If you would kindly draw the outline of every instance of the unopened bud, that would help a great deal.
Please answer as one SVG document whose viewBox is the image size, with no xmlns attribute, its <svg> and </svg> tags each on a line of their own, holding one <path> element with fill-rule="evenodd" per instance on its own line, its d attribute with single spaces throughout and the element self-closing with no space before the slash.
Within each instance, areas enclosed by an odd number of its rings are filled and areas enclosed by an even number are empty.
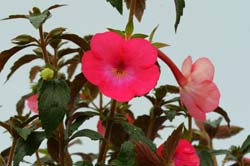
<svg viewBox="0 0 250 166">
<path fill-rule="evenodd" d="M 53 70 L 49 68 L 46 68 L 42 70 L 40 74 L 43 80 L 48 80 L 53 78 L 54 76 L 54 71 Z"/>
</svg>

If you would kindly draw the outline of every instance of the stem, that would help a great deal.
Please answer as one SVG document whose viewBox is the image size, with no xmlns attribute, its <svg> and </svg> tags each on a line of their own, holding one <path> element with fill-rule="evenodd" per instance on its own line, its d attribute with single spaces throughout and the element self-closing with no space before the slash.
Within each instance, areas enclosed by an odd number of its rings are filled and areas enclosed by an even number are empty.
<svg viewBox="0 0 250 166">
<path fill-rule="evenodd" d="M 43 53 L 43 57 L 45 61 L 46 64 L 50 64 L 47 51 L 46 48 L 44 37 L 43 33 L 43 29 L 42 24 L 39 28 L 40 41 L 40 45 Z"/>
<path fill-rule="evenodd" d="M 111 108 L 109 116 L 106 130 L 105 134 L 104 139 L 102 142 L 100 149 L 100 152 L 98 158 L 97 163 L 101 164 L 105 164 L 106 152 L 107 154 L 108 148 L 108 144 L 110 141 L 112 128 L 114 115 L 115 115 L 116 109 L 117 101 L 113 100 L 111 106 Z"/>
<path fill-rule="evenodd" d="M 99 96 L 99 111 L 102 116 L 103 110 L 103 95 L 100 91 Z"/>
<path fill-rule="evenodd" d="M 11 147 L 8 158 L 7 166 L 11 166 L 12 164 L 13 159 L 16 145 L 17 141 L 16 138 L 13 138 L 12 146 Z"/>
<path fill-rule="evenodd" d="M 133 17 L 135 12 L 136 4 L 136 0 L 132 0 L 130 4 L 130 10 L 128 22 L 133 22 Z"/>
<path fill-rule="evenodd" d="M 187 80 L 180 70 L 178 68 L 174 63 L 167 55 L 162 52 L 163 51 L 158 50 L 158 56 L 164 63 L 165 61 L 165 64 L 169 66 L 169 67 L 173 73 L 175 77 L 175 78 L 180 86 L 182 87 L 186 85 L 187 81 Z"/>
<path fill-rule="evenodd" d="M 65 149 L 64 134 L 64 127 L 62 122 L 59 127 L 59 160 L 60 166 L 64 166 L 64 157 L 65 151 L 64 153 Z"/>
<path fill-rule="evenodd" d="M 155 120 L 154 111 L 153 109 L 150 113 L 150 119 L 148 128 L 146 136 L 147 138 L 151 139 L 151 137 L 154 126 Z"/>
<path fill-rule="evenodd" d="M 35 153 L 37 161 L 36 163 L 38 163 L 35 165 L 39 166 L 42 166 L 41 162 L 38 151 L 35 152 Z"/>
<path fill-rule="evenodd" d="M 192 118 L 189 114 L 188 116 L 188 125 L 189 137 L 192 138 Z"/>
</svg>

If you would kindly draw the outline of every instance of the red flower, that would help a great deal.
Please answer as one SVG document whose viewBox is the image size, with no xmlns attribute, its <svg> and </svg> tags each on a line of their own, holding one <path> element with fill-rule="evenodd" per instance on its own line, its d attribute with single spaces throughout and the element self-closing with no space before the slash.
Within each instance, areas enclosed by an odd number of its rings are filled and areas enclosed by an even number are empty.
<svg viewBox="0 0 250 166">
<path fill-rule="evenodd" d="M 197 154 L 196 153 L 195 149 L 190 143 L 190 142 L 184 139 L 179 140 L 179 141 L 174 154 L 173 157 L 174 165 L 177 166 L 200 166 L 200 160 Z M 157 152 L 158 156 L 163 157 L 162 154 L 162 152 L 164 145 L 163 143 L 162 146 L 161 144 L 157 150 Z"/>
<path fill-rule="evenodd" d="M 27 104 L 30 110 L 35 113 L 38 113 L 38 94 L 37 94 L 30 96 L 27 100 Z"/>
<path fill-rule="evenodd" d="M 173 73 L 180 87 L 180 93 L 181 103 L 186 107 L 188 111 L 191 116 L 198 120 L 205 121 L 206 119 L 206 113 L 214 111 L 219 105 L 220 94 L 219 90 L 213 81 L 214 73 L 214 67 L 210 60 L 206 58 L 201 58 L 197 60 L 193 65 L 191 56 L 188 56 L 183 63 L 182 68 L 182 72 L 178 69 L 176 65 L 163 53 L 159 50 L 159 57 L 169 66 Z"/>
<path fill-rule="evenodd" d="M 135 96 L 141 96 L 145 94 L 154 88 L 159 78 L 159 69 L 156 64 L 157 55 L 157 51 L 149 42 L 144 39 L 140 38 L 135 38 L 128 40 L 126 40 L 121 36 L 113 32 L 105 32 L 94 35 L 90 43 L 91 50 L 84 53 L 82 60 L 82 71 L 86 78 L 93 84 L 98 86 L 100 90 L 103 94 L 121 102 L 125 102 L 131 100 Z"/>
<path fill-rule="evenodd" d="M 187 81 L 187 83 L 183 85 L 181 85 L 180 89 L 181 101 L 186 107 L 189 111 L 190 115 L 196 119 L 204 121 L 206 120 L 206 113 L 214 111 L 218 106 L 219 105 L 220 93 L 217 87 L 213 81 L 214 73 L 214 67 L 210 60 L 206 58 L 201 58 L 197 60 L 193 65 L 192 63 L 192 59 L 189 55 L 183 63 L 182 68 L 182 72 L 185 77 L 186 77 Z"/>
</svg>

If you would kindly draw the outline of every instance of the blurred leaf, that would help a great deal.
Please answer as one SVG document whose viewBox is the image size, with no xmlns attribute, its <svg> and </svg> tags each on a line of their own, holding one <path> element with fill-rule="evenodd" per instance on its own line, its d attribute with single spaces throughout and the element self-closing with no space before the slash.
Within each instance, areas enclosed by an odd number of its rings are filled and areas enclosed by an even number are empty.
<svg viewBox="0 0 250 166">
<path fill-rule="evenodd" d="M 71 79 L 76 70 L 79 63 L 77 60 L 76 62 L 69 64 L 67 69 L 68 79 L 69 81 Z"/>
<path fill-rule="evenodd" d="M 105 0 L 108 2 L 115 8 L 116 8 L 118 12 L 122 15 L 123 11 L 123 1 L 121 0 Z"/>
<path fill-rule="evenodd" d="M 82 38 L 77 35 L 73 34 L 64 34 L 60 37 L 63 39 L 71 41 L 79 46 L 85 51 L 89 50 L 90 48 L 89 44 L 88 43 L 85 39 Z"/>
<path fill-rule="evenodd" d="M 70 118 L 68 122 L 70 125 L 68 132 L 68 135 L 71 136 L 75 130 L 76 131 L 86 120 L 90 119 L 90 118 L 95 116 L 99 114 L 98 113 L 89 111 L 85 111 L 87 112 L 77 112 L 73 114 Z"/>
<path fill-rule="evenodd" d="M 122 31 L 117 29 L 107 28 L 109 31 L 114 32 L 124 37 L 125 35 L 125 31 Z"/>
<path fill-rule="evenodd" d="M 155 152 L 156 151 L 156 147 L 150 139 L 146 138 L 146 137 L 143 131 L 139 128 L 126 122 L 121 122 L 121 124 L 126 133 L 129 135 L 130 140 L 135 141 L 140 141 L 144 143 L 149 146 L 151 150 Z"/>
<path fill-rule="evenodd" d="M 176 12 L 176 19 L 174 27 L 175 25 L 175 31 L 177 31 L 177 28 L 180 22 L 181 15 L 182 17 L 183 15 L 183 11 L 185 7 L 185 0 L 175 0 Z"/>
<path fill-rule="evenodd" d="M 171 46 L 169 44 L 160 42 L 155 42 L 151 44 L 153 45 L 153 46 L 159 49 L 160 48 Z"/>
<path fill-rule="evenodd" d="M 147 38 L 148 36 L 149 35 L 138 33 L 134 34 L 130 37 L 133 38 Z"/>
<path fill-rule="evenodd" d="M 250 152 L 250 135 L 248 135 L 248 136 L 243 143 L 241 147 L 242 152 L 244 153 L 242 154 L 246 154 Z"/>
<path fill-rule="evenodd" d="M 62 34 L 66 29 L 67 28 L 59 27 L 57 28 L 56 28 L 50 31 L 46 37 L 46 40 L 48 40 L 55 37 L 62 35 Z"/>
<path fill-rule="evenodd" d="M 136 166 L 164 166 L 163 162 L 149 147 L 142 143 L 143 142 L 137 141 L 139 142 L 134 142 L 135 155 L 136 161 Z"/>
<path fill-rule="evenodd" d="M 230 126 L 230 119 L 226 111 L 224 110 L 220 107 L 216 108 L 216 109 L 217 110 L 213 111 L 221 115 L 226 121 L 228 125 L 229 128 Z"/>
<path fill-rule="evenodd" d="M 33 129 L 29 128 L 24 128 L 14 127 L 16 126 L 12 127 L 17 131 L 18 135 L 22 137 L 24 140 L 25 142 L 27 140 L 28 136 L 32 133 Z"/>
<path fill-rule="evenodd" d="M 199 150 L 197 151 L 196 151 L 199 156 L 200 160 L 200 165 L 203 166 L 212 166 L 213 164 L 212 156 L 208 151 L 204 150 Z"/>
<path fill-rule="evenodd" d="M 145 8 L 146 4 L 145 3 L 146 0 L 137 0 L 136 3 L 135 11 L 135 15 L 138 21 L 140 22 L 142 18 Z M 128 10 L 129 8 L 130 10 L 131 0 L 125 0 Z"/>
<path fill-rule="evenodd" d="M 176 146 L 177 148 L 178 143 L 182 136 L 182 131 L 184 126 L 183 122 L 177 129 L 172 132 L 171 137 L 170 135 L 165 143 L 164 141 L 164 146 L 162 150 L 162 154 L 164 161 L 164 163 L 171 163 L 173 158 L 173 156 L 175 152 Z"/>
<path fill-rule="evenodd" d="M 135 160 L 134 147 L 133 143 L 132 143 L 129 141 L 125 142 L 121 145 L 120 153 L 119 151 L 119 153 L 117 159 L 116 159 L 111 162 L 111 166 L 135 166 Z"/>
<path fill-rule="evenodd" d="M 37 40 L 33 37 L 29 35 L 26 34 L 22 34 L 18 36 L 13 39 L 12 38 L 12 43 L 20 45 L 24 45 L 28 44 L 32 42 L 36 42 Z"/>
<path fill-rule="evenodd" d="M 7 77 L 6 81 L 4 82 L 7 82 L 10 78 L 15 72 L 15 71 L 21 67 L 22 66 L 36 59 L 41 58 L 43 58 L 33 54 L 27 54 L 29 55 L 25 55 L 21 57 L 21 58 L 16 61 L 15 62 L 13 66 L 12 66 L 10 70 L 11 70 Z"/>
<path fill-rule="evenodd" d="M 47 149 L 48 153 L 51 157 L 52 159 L 58 162 L 59 160 L 59 144 L 58 140 L 59 140 L 58 136 L 54 136 L 56 137 L 50 137 L 47 142 Z"/>
<path fill-rule="evenodd" d="M 2 155 L 0 155 L 0 164 L 1 166 L 5 166 L 6 165 L 5 162 L 4 157 L 3 159 Z"/>
<path fill-rule="evenodd" d="M 167 118 L 171 123 L 172 121 L 175 117 L 177 114 L 178 113 L 174 110 L 167 110 L 169 111 L 164 111 L 165 114 Z"/>
<path fill-rule="evenodd" d="M 60 7 L 67 6 L 66 4 L 56 4 L 51 6 L 46 10 L 50 10 L 55 9 Z"/>
<path fill-rule="evenodd" d="M 209 152 L 216 155 L 223 155 L 228 154 L 231 152 L 228 150 L 221 149 L 219 150 L 210 150 Z"/>
<path fill-rule="evenodd" d="M 50 17 L 51 13 L 50 14 L 49 10 L 45 10 L 40 14 L 36 13 L 29 16 L 28 18 L 31 24 L 37 29 Z"/>
<path fill-rule="evenodd" d="M 23 160 L 24 156 L 28 155 L 31 156 L 39 147 L 41 143 L 45 138 L 44 132 L 32 132 L 28 137 L 28 139 L 26 141 L 21 138 L 18 139 L 17 142 L 14 155 L 14 160 L 13 158 L 14 163 L 13 166 L 19 166 L 19 163 Z"/>
<path fill-rule="evenodd" d="M 80 137 L 87 137 L 91 139 L 92 140 L 98 140 L 102 138 L 102 137 L 98 132 L 88 129 L 83 129 L 78 131 L 69 139 L 72 140 L 75 138 Z"/>
<path fill-rule="evenodd" d="M 232 126 L 228 127 L 227 125 L 221 125 L 223 126 L 219 126 L 215 135 L 214 138 L 221 139 L 223 139 L 228 138 L 237 134 L 241 131 L 243 130 L 243 128 L 236 126 Z"/>
<path fill-rule="evenodd" d="M 33 66 L 30 70 L 29 78 L 32 83 L 35 78 L 38 72 L 39 73 L 42 69 L 42 67 L 38 66 Z"/>
<path fill-rule="evenodd" d="M 23 113 L 23 111 L 25 104 L 26 99 L 33 95 L 34 94 L 31 93 L 27 94 L 21 97 L 18 101 L 16 105 L 16 110 L 19 116 L 21 116 Z"/>
<path fill-rule="evenodd" d="M 30 45 L 17 46 L 13 47 L 8 50 L 6 50 L 0 53 L 0 73 L 4 67 L 6 63 L 9 59 L 10 58 L 19 51 L 27 47 L 32 46 L 36 46 L 33 44 L 28 44 Z"/>
<path fill-rule="evenodd" d="M 26 19 L 29 17 L 26 15 L 21 14 L 17 14 L 15 15 L 11 15 L 6 18 L 0 20 L 5 20 L 14 19 L 18 19 L 23 18 L 21 19 Z"/>
<path fill-rule="evenodd" d="M 40 158 L 40 163 L 41 161 L 42 166 L 55 166 L 55 161 L 49 156 L 45 156 Z M 38 166 L 37 161 L 33 163 L 32 166 L 37 166 L 37 164 Z"/>
<path fill-rule="evenodd" d="M 157 29 L 158 29 L 159 23 L 152 31 L 150 34 L 149 39 L 149 40 L 152 44 L 153 38 L 154 36 Z"/>
<path fill-rule="evenodd" d="M 52 133 L 58 126 L 63 120 L 64 116 L 68 109 L 68 105 L 70 100 L 70 92 L 69 88 L 64 80 L 56 79 L 55 80 L 43 81 L 42 81 L 40 86 L 38 90 L 39 94 L 38 102 L 39 110 L 39 119 L 41 120 L 42 126 L 45 130 L 46 136 L 49 137 Z"/>
<path fill-rule="evenodd" d="M 73 53 L 76 53 L 80 51 L 80 49 L 78 48 L 67 48 L 59 50 L 57 56 L 58 56 L 58 60 L 59 59 L 65 56 L 66 55 Z"/>
<path fill-rule="evenodd" d="M 79 161 L 75 163 L 74 162 L 74 166 L 93 166 L 93 164 L 89 161 Z"/>
</svg>

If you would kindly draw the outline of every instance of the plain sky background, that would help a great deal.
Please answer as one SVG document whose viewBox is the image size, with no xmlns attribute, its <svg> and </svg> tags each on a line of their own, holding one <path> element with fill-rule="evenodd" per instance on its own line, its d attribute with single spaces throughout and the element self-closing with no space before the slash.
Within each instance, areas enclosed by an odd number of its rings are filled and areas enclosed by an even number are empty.
<svg viewBox="0 0 250 166">
<path fill-rule="evenodd" d="M 250 12 L 249 8 L 250 4 L 250 0 L 186 0 L 186 7 L 177 33 L 174 32 L 175 8 L 173 0 L 149 0 L 141 23 L 136 23 L 135 28 L 135 32 L 144 33 L 149 34 L 156 25 L 160 24 L 153 41 L 166 42 L 172 46 L 162 50 L 171 57 L 176 64 L 180 67 L 183 61 L 188 55 L 192 55 L 193 60 L 205 56 L 211 59 L 214 64 L 216 69 L 215 76 L 215 81 L 221 92 L 221 97 L 220 104 L 228 113 L 231 119 L 231 124 L 244 127 L 244 130 L 238 135 L 226 140 L 217 140 L 213 142 L 216 149 L 223 148 L 228 148 L 231 144 L 240 145 L 250 133 L 250 104 L 249 100 L 250 86 L 250 57 L 250 22 L 249 20 Z M 27 13 L 33 6 L 37 6 L 42 9 L 57 3 L 62 4 L 67 4 L 69 5 L 52 11 L 52 16 L 45 25 L 44 29 L 48 31 L 56 27 L 66 27 L 68 32 L 76 33 L 81 36 L 106 31 L 107 26 L 117 29 L 124 29 L 127 21 L 128 13 L 124 5 L 124 15 L 122 16 L 104 0 L 88 0 L 83 1 L 63 0 L 58 1 L 54 0 L 32 0 L 28 1 L 22 0 L 9 0 L 1 3 L 0 10 L 0 18 L 4 18 L 11 14 L 16 14 Z M 18 71 L 6 84 L 4 82 L 11 66 L 16 58 L 28 52 L 23 51 L 10 60 L 0 74 L 0 110 L 0 120 L 5 121 L 11 116 L 15 114 L 15 105 L 18 99 L 24 94 L 30 92 L 30 84 L 28 78 L 29 65 L 21 68 Z M 22 33 L 27 33 L 38 37 L 38 33 L 31 25 L 28 21 L 24 20 L 0 21 L 0 52 L 13 46 L 9 40 Z M 166 66 L 161 63 L 162 69 L 161 77 L 158 84 L 176 84 L 172 74 Z M 144 99 L 136 99 L 132 102 L 137 105 L 132 107 L 133 111 L 138 115 L 146 113 L 150 106 Z M 3 134 L 4 130 L 0 127 L 0 150 L 2 150 L 10 145 L 9 134 Z M 83 144 L 79 148 L 89 151 L 97 152 L 97 144 L 91 142 L 85 138 Z M 85 124 L 94 129 L 96 125 L 96 119 Z M 219 116 L 216 113 L 210 113 L 207 117 L 214 118 Z M 161 132 L 166 139 L 170 130 Z M 157 145 L 165 140 L 157 139 Z M 71 151 L 75 151 L 80 150 L 76 148 Z M 176 121 L 175 125 L 182 120 Z M 41 64 L 41 61 L 35 62 Z"/>
</svg>

